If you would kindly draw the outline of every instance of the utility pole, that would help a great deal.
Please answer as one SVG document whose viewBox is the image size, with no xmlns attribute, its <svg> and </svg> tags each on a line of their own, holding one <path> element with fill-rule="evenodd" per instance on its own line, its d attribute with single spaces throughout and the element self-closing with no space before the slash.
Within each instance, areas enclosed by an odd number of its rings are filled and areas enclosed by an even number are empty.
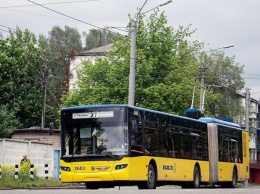
<svg viewBox="0 0 260 194">
<path fill-rule="evenodd" d="M 42 102 L 43 100 L 42 104 L 43 102 L 42 109 L 41 125 L 41 129 L 44 129 L 45 125 L 45 121 L 46 107 L 46 96 L 47 90 L 48 74 L 48 70 L 47 65 L 46 63 L 45 70 L 43 77 L 43 89 Z"/>
<path fill-rule="evenodd" d="M 145 1 L 145 2 L 139 11 L 137 15 L 135 20 L 132 21 L 131 26 L 131 45 L 130 50 L 131 48 L 130 55 L 130 66 L 129 81 L 128 100 L 128 104 L 134 106 L 135 104 L 135 72 L 136 54 L 136 35 L 137 25 L 137 21 L 140 15 L 142 15 L 157 8 L 161 6 L 164 6 L 172 2 L 172 0 L 168 0 L 168 1 L 153 8 L 141 14 L 141 12 L 144 6 L 147 2 L 148 0 Z"/>
<path fill-rule="evenodd" d="M 249 134 L 249 116 L 250 102 L 251 102 L 250 97 L 250 90 L 247 86 L 246 90 L 245 103 L 245 129 Z M 245 187 L 248 187 L 248 180 L 246 180 L 244 184 L 245 184 Z M 251 151 L 249 150 L 248 150 L 249 152 Z"/>
<path fill-rule="evenodd" d="M 128 104 L 134 106 L 135 94 L 135 71 L 136 53 L 136 35 L 137 21 L 132 21 L 131 26 L 131 44 L 130 61 L 130 66 L 129 83 L 129 91 L 128 100 Z"/>
<path fill-rule="evenodd" d="M 250 101 L 250 90 L 247 86 L 246 90 L 245 103 L 245 127 L 246 131 L 250 132 L 249 131 L 249 117 Z"/>
</svg>

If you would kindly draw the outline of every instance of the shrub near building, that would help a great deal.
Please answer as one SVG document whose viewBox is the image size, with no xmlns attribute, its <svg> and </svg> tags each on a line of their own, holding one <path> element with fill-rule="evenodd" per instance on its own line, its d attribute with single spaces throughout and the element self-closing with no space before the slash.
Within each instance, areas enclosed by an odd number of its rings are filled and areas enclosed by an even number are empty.
<svg viewBox="0 0 260 194">
<path fill-rule="evenodd" d="M 3 181 L 11 180 L 15 180 L 15 166 L 13 165 L 1 165 L 2 176 L 1 179 Z M 29 164 L 25 164 L 20 167 L 18 175 L 18 180 L 29 180 L 30 178 L 30 164 L 28 163 Z M 38 172 L 37 168 L 34 168 L 33 171 L 34 178 L 38 177 L 37 176 L 37 172 Z"/>
<path fill-rule="evenodd" d="M 36 188 L 43 187 L 55 187 L 68 186 L 68 184 L 60 183 L 59 179 L 53 178 L 48 179 L 48 180 L 41 178 L 40 179 L 37 175 L 38 168 L 34 168 L 34 179 L 30 179 L 29 176 L 27 167 L 23 167 L 19 169 L 19 174 L 18 179 L 15 179 L 15 166 L 13 165 L 1 165 L 1 173 L 0 188 L 20 189 L 27 189 L 33 187 L 38 187 Z"/>
</svg>

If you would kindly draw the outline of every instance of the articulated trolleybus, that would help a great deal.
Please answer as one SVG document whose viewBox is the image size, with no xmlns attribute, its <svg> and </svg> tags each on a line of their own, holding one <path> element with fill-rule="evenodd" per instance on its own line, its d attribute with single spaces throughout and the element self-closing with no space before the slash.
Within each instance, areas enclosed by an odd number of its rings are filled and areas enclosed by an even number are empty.
<svg viewBox="0 0 260 194">
<path fill-rule="evenodd" d="M 249 180 L 249 161 L 248 132 L 243 130 L 236 124 L 215 119 L 205 118 L 195 119 L 127 105 L 114 105 L 97 105 L 70 107 L 62 109 L 61 114 L 61 159 L 60 163 L 61 173 L 61 181 L 65 183 L 85 183 L 87 189 L 110 188 L 116 186 L 137 185 L 139 189 L 154 189 L 158 186 L 174 184 L 179 185 L 183 188 L 197 188 L 202 185 L 213 184 L 221 185 L 223 187 L 235 187 L 238 182 L 243 182 Z"/>
</svg>

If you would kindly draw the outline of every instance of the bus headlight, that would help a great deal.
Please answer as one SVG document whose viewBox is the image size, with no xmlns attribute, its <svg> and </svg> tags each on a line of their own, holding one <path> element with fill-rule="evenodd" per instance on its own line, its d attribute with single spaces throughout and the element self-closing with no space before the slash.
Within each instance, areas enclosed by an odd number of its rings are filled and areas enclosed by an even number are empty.
<svg viewBox="0 0 260 194">
<path fill-rule="evenodd" d="M 59 168 L 64 171 L 71 171 L 70 167 L 66 167 L 62 166 Z"/>
<path fill-rule="evenodd" d="M 126 164 L 119 164 L 121 165 L 116 165 L 115 169 L 118 170 L 126 168 L 128 165 Z"/>
</svg>

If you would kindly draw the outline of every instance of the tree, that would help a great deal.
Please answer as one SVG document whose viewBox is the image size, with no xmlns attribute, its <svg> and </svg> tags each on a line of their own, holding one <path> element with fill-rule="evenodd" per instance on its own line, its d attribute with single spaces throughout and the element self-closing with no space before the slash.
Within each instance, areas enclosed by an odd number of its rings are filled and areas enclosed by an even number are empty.
<svg viewBox="0 0 260 194">
<path fill-rule="evenodd" d="M 146 23 L 140 17 L 138 25 L 136 51 L 137 55 L 136 66 L 136 100 L 138 106 L 175 113 L 182 114 L 185 108 L 188 108 L 190 105 L 194 80 L 198 75 L 197 69 L 199 64 L 193 54 L 202 46 L 198 41 L 190 42 L 185 39 L 194 32 L 190 32 L 189 28 L 180 27 L 177 31 L 170 27 L 166 26 L 167 21 L 165 16 L 162 12 L 159 16 L 157 10 L 149 19 Z M 130 52 L 130 42 L 128 38 L 121 36 L 119 41 L 115 42 L 113 50 L 108 54 L 106 59 L 100 59 L 93 65 L 90 61 L 86 61 L 84 67 L 78 76 L 79 80 L 78 85 L 80 89 L 71 93 L 64 102 L 62 106 L 85 104 L 112 103 L 127 103 L 128 95 L 128 83 Z"/>
<path fill-rule="evenodd" d="M 70 59 L 74 57 L 75 53 L 76 53 L 82 50 L 82 46 L 81 37 L 79 32 L 76 28 L 72 28 L 67 26 L 66 25 L 64 30 L 58 26 L 56 26 L 52 28 L 52 29 L 49 33 L 49 45 L 50 53 L 52 57 L 52 60 L 57 59 L 59 63 L 52 63 L 53 65 L 51 68 L 50 64 L 50 68 L 53 70 L 53 76 L 55 76 L 59 79 L 56 80 L 58 85 L 57 89 L 59 93 L 57 97 L 60 98 L 65 91 L 65 94 L 68 90 L 69 86 L 68 84 L 70 75 L 69 69 L 70 63 Z"/>
<path fill-rule="evenodd" d="M 78 52 L 82 50 L 82 47 L 81 36 L 79 32 L 76 28 L 65 26 L 64 30 L 60 27 L 55 25 L 49 33 L 49 43 L 50 49 L 53 55 L 56 56 L 62 56 L 63 58 L 71 53 L 73 53 Z"/>
<path fill-rule="evenodd" d="M 182 115 L 185 109 L 190 107 L 191 103 L 194 83 L 199 79 L 199 68 L 200 64 L 197 58 L 197 54 L 204 45 L 197 41 L 187 41 L 195 31 L 191 31 L 189 26 L 185 28 L 181 26 L 177 29 L 167 26 L 167 20 L 163 12 L 158 17 L 158 11 L 155 11 L 145 23 L 142 18 L 139 18 L 137 31 L 136 54 L 136 88 L 135 99 L 137 106 L 178 114 Z M 128 37 L 121 37 L 118 41 L 114 43 L 113 49 L 107 54 L 106 58 L 97 60 L 95 64 L 89 61 L 85 61 L 83 69 L 78 72 L 78 90 L 71 91 L 63 102 L 62 106 L 70 106 L 86 104 L 120 103 L 127 104 L 128 100 L 128 85 L 130 52 L 130 42 Z M 207 87 L 206 94 L 206 116 L 216 116 L 216 110 L 224 108 L 221 105 L 223 98 L 223 93 L 217 92 Z M 225 86 L 233 88 L 234 91 L 242 87 L 243 83 L 242 79 L 219 73 L 217 76 L 219 80 L 229 80 Z M 209 68 L 207 74 L 206 84 L 217 83 L 216 81 L 212 82 L 209 79 L 214 77 L 216 72 Z M 199 107 L 199 87 L 196 86 L 194 108 Z M 228 61 L 230 70 L 229 73 L 236 69 L 233 64 L 232 58 L 222 56 Z M 240 76 L 241 70 L 239 67 L 236 72 Z M 227 106 L 231 107 L 233 104 L 229 103 Z"/>
<path fill-rule="evenodd" d="M 243 66 L 235 62 L 235 57 L 229 57 L 225 56 L 223 51 L 215 51 L 210 54 L 205 56 L 206 68 L 206 75 L 205 80 L 208 90 L 216 94 L 221 94 L 218 102 L 212 103 L 210 101 L 206 101 L 206 108 L 213 116 L 218 117 L 230 117 L 234 118 L 238 116 L 243 110 L 243 108 L 239 101 L 237 97 L 237 92 L 244 88 L 245 82 L 241 75 L 243 74 Z"/>
<path fill-rule="evenodd" d="M 6 105 L 2 105 L 1 107 L 0 105 L 0 129 L 1 127 L 0 134 L 0 138 L 3 138 L 10 137 L 10 136 L 17 127 L 19 127 L 19 121 L 16 119 L 15 114 L 15 110 L 14 110 L 11 112 L 9 112 Z"/>
<path fill-rule="evenodd" d="M 60 99 L 63 94 L 67 92 L 69 87 L 68 83 L 70 76 L 70 58 L 73 58 L 76 53 L 82 50 L 81 36 L 79 32 L 76 28 L 65 26 L 64 30 L 58 26 L 54 26 L 49 33 L 49 37 L 39 36 L 39 45 L 40 49 L 39 51 L 41 55 L 44 59 L 46 67 L 45 69 L 47 93 L 46 102 L 46 123 L 49 123 L 54 120 L 58 118 L 57 112 L 60 105 Z"/>
<path fill-rule="evenodd" d="M 40 123 L 42 102 L 41 96 L 42 92 L 42 74 L 44 67 L 43 61 L 41 57 L 35 48 L 37 41 L 36 36 L 28 30 L 22 31 L 17 27 L 16 31 L 10 31 L 10 34 L 8 38 L 0 40 L 0 48 L 1 52 L 0 57 L 0 106 L 4 106 L 8 114 L 15 114 L 15 115 L 19 122 L 21 127 L 30 127 L 34 125 L 38 125 Z"/>
<path fill-rule="evenodd" d="M 83 33 L 84 37 L 85 35 L 85 46 L 84 50 L 87 50 L 99 47 L 105 45 L 113 43 L 118 40 L 120 35 L 117 33 L 112 32 L 107 28 L 103 28 L 105 29 L 90 29 L 89 33 L 88 34 L 84 32 Z"/>
</svg>

